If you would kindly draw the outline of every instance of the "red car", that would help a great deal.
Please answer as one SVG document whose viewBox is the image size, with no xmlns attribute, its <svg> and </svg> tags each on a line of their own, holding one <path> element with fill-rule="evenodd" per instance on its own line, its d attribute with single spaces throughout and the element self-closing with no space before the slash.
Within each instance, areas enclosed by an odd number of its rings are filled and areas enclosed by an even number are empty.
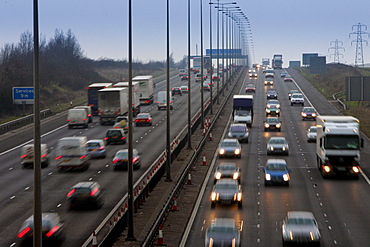
<svg viewBox="0 0 370 247">
<path fill-rule="evenodd" d="M 137 115 L 135 121 L 135 126 L 141 126 L 143 125 L 152 126 L 152 119 L 150 114 L 148 113 L 141 113 Z"/>
<path fill-rule="evenodd" d="M 248 92 L 255 92 L 256 90 L 256 88 L 254 84 L 247 84 L 245 90 L 246 94 Z"/>
</svg>

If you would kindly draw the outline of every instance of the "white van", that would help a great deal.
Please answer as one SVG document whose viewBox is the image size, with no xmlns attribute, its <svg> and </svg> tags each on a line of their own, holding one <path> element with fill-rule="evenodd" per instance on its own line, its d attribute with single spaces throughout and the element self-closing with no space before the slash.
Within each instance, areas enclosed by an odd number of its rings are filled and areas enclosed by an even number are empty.
<svg viewBox="0 0 370 247">
<path fill-rule="evenodd" d="M 168 91 L 162 91 L 158 92 L 158 97 L 157 104 L 158 110 L 165 109 L 167 108 L 167 104 L 166 103 L 167 97 L 166 92 Z M 173 108 L 173 97 L 170 95 L 170 104 L 169 102 L 170 110 L 174 109 Z M 170 92 L 168 93 L 170 94 Z"/>
<path fill-rule="evenodd" d="M 87 113 L 85 109 L 69 109 L 67 119 L 68 124 L 68 128 L 72 128 L 76 126 L 82 126 L 83 128 L 87 128 L 88 126 L 88 117 Z"/>
<path fill-rule="evenodd" d="M 91 123 L 93 119 L 92 116 L 92 110 L 91 106 L 75 106 L 74 109 L 85 109 L 87 113 L 88 119 L 88 123 Z"/>
<path fill-rule="evenodd" d="M 24 146 L 23 146 L 21 150 L 21 163 L 23 168 L 32 167 L 33 167 L 34 161 L 34 144 L 28 144 Z M 41 149 L 41 168 L 45 168 L 46 167 L 49 165 L 49 153 L 50 153 L 48 149 L 47 144 L 42 144 L 40 145 Z"/>
<path fill-rule="evenodd" d="M 90 165 L 90 156 L 87 150 L 86 144 L 87 142 L 87 136 L 79 136 L 77 137 L 66 137 L 59 139 L 57 144 L 56 151 L 56 155 L 55 159 L 57 162 L 57 167 L 60 171 L 70 169 L 78 169 L 87 170 Z"/>
</svg>

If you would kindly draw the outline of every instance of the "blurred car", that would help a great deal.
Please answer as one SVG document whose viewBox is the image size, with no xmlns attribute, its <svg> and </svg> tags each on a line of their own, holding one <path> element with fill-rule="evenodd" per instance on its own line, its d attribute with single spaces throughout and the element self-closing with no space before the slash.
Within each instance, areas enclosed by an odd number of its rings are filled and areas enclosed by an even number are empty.
<svg viewBox="0 0 370 247">
<path fill-rule="evenodd" d="M 116 143 L 125 144 L 126 142 L 126 135 L 123 129 L 117 128 L 115 129 L 111 129 L 107 130 L 105 139 L 104 140 L 106 141 L 106 145 L 108 145 L 111 143 Z"/>
<path fill-rule="evenodd" d="M 230 178 L 236 180 L 240 183 L 240 169 L 237 165 L 236 163 L 222 163 L 218 165 L 215 171 L 214 178 L 214 184 L 218 180 L 226 178 Z"/>
<path fill-rule="evenodd" d="M 180 87 L 176 87 L 172 88 L 172 96 L 177 95 L 183 96 L 182 95 L 182 93 Z"/>
<path fill-rule="evenodd" d="M 273 85 L 274 83 L 273 78 L 269 77 L 264 80 L 264 84 L 265 86 L 269 85 Z"/>
<path fill-rule="evenodd" d="M 267 143 L 267 155 L 276 154 L 282 154 L 289 155 L 289 147 L 288 143 L 284 137 L 271 137 Z"/>
<path fill-rule="evenodd" d="M 266 94 L 266 98 L 269 99 L 276 99 L 278 98 L 278 94 L 275 89 L 270 89 Z"/>
<path fill-rule="evenodd" d="M 271 130 L 276 130 L 281 131 L 281 123 L 278 117 L 268 117 L 264 122 L 264 131 Z"/>
<path fill-rule="evenodd" d="M 294 93 L 300 93 L 300 91 L 298 90 L 290 90 L 288 94 L 289 101 L 291 99 L 291 95 Z"/>
<path fill-rule="evenodd" d="M 126 134 L 128 131 L 128 116 L 118 116 L 115 120 L 115 122 L 113 126 L 113 128 L 119 128 L 123 129 Z"/>
<path fill-rule="evenodd" d="M 234 157 L 241 158 L 241 146 L 238 140 L 237 139 L 225 138 L 221 143 L 218 149 L 218 155 L 220 158 L 225 157 Z"/>
<path fill-rule="evenodd" d="M 299 93 L 294 93 L 291 95 L 290 102 L 291 106 L 293 106 L 293 104 L 302 104 L 300 105 L 304 106 L 304 98 L 303 94 Z"/>
<path fill-rule="evenodd" d="M 315 126 L 311 126 L 307 131 L 307 141 L 310 142 L 316 142 L 317 132 L 317 127 Z"/>
<path fill-rule="evenodd" d="M 150 113 L 139 113 L 136 117 L 135 122 L 135 126 L 152 126 L 152 119 Z"/>
<path fill-rule="evenodd" d="M 254 84 L 252 83 L 250 83 L 246 85 L 245 91 L 246 93 L 249 92 L 254 92 L 255 93 L 256 92 L 256 88 Z"/>
<path fill-rule="evenodd" d="M 85 182 L 80 182 L 74 185 L 69 191 L 67 195 L 67 199 L 69 204 L 69 209 L 97 209 L 101 208 L 104 203 L 103 195 L 103 191 L 98 182 L 90 181 L 83 181 Z"/>
<path fill-rule="evenodd" d="M 189 91 L 188 90 L 188 86 L 181 86 L 180 89 L 182 93 L 188 93 Z"/>
<path fill-rule="evenodd" d="M 118 151 L 117 151 L 112 161 L 113 169 L 115 170 L 122 169 L 127 170 L 128 168 L 128 149 L 123 149 Z M 133 169 L 137 170 L 138 169 L 139 169 L 141 165 L 141 161 L 139 153 L 136 149 L 133 149 L 133 157 L 132 161 Z"/>
<path fill-rule="evenodd" d="M 210 86 L 208 82 L 204 82 L 201 88 L 201 90 L 206 91 L 210 91 L 211 90 Z"/>
<path fill-rule="evenodd" d="M 307 119 L 317 120 L 316 119 L 317 113 L 315 109 L 316 108 L 310 107 L 304 107 L 301 112 L 302 119 L 303 121 Z"/>
<path fill-rule="evenodd" d="M 250 78 L 251 77 L 257 77 L 258 75 L 256 71 L 257 70 L 249 70 L 248 74 Z"/>
<path fill-rule="evenodd" d="M 238 228 L 234 219 L 232 218 L 215 218 L 209 228 L 207 229 L 205 239 L 205 247 L 216 246 L 229 246 L 240 247 L 240 232 Z"/>
<path fill-rule="evenodd" d="M 287 72 L 282 72 L 281 74 L 281 78 L 283 78 L 287 76 L 288 75 Z"/>
<path fill-rule="evenodd" d="M 266 108 L 265 110 L 266 114 L 266 116 L 273 115 L 280 116 L 280 108 L 278 108 L 278 105 L 274 104 L 269 104 Z"/>
<path fill-rule="evenodd" d="M 302 244 L 303 243 L 315 244 L 320 245 L 321 236 L 318 224 L 312 212 L 304 211 L 289 211 L 282 224 L 282 234 L 283 244 L 294 243 Z"/>
<path fill-rule="evenodd" d="M 26 145 L 22 147 L 21 152 L 21 157 L 20 155 L 22 168 L 26 168 L 30 167 L 33 168 L 34 164 L 34 144 L 26 144 Z M 41 156 L 40 158 L 41 164 L 41 168 L 45 168 L 49 166 L 50 160 L 49 162 L 50 151 L 46 143 L 41 143 L 40 146 L 40 152 Z"/>
<path fill-rule="evenodd" d="M 285 75 L 284 82 L 293 82 L 293 78 L 289 75 L 287 75 L 286 77 Z"/>
<path fill-rule="evenodd" d="M 265 166 L 263 170 L 265 174 L 265 185 L 277 184 L 288 185 L 289 187 L 290 175 L 290 170 L 287 165 L 286 161 L 283 159 L 268 159 Z"/>
<path fill-rule="evenodd" d="M 246 124 L 242 123 L 235 123 L 231 124 L 229 129 L 228 136 L 230 138 L 235 138 L 242 142 L 248 143 L 249 133 L 249 131 Z"/>
<path fill-rule="evenodd" d="M 281 107 L 279 100 L 275 99 L 271 99 L 267 101 L 266 107 L 268 107 L 268 108 L 272 105 L 276 105 L 276 107 L 280 109 Z"/>
<path fill-rule="evenodd" d="M 60 218 L 59 214 L 55 213 L 42 213 L 42 240 L 43 246 L 60 246 L 65 238 L 64 225 L 63 221 Z M 34 219 L 33 215 L 25 220 L 22 225 L 19 231 L 17 236 L 20 246 L 28 246 L 33 247 L 34 223 Z"/>
<path fill-rule="evenodd" d="M 104 144 L 104 140 L 102 139 L 91 139 L 93 140 L 89 140 L 86 144 L 86 148 L 92 158 L 105 158 L 107 155 L 106 148 Z"/>
<path fill-rule="evenodd" d="M 185 75 L 181 75 L 180 77 L 182 82 L 184 80 L 188 80 L 188 78 L 189 78 L 187 74 Z"/>
<path fill-rule="evenodd" d="M 220 79 L 220 75 L 219 77 L 217 73 L 213 73 L 212 76 L 212 81 L 219 81 Z"/>
<path fill-rule="evenodd" d="M 216 205 L 216 203 L 229 205 L 233 203 L 237 203 L 239 208 L 243 207 L 242 206 L 242 193 L 241 186 L 238 181 L 233 179 L 227 178 L 223 179 L 217 180 L 216 184 L 213 187 L 211 194 L 211 206 L 213 209 Z"/>
</svg>

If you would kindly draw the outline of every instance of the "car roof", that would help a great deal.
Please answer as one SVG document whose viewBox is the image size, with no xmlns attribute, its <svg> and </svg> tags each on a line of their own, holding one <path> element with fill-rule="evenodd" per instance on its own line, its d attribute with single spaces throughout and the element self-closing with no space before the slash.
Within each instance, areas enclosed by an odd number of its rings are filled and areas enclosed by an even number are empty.
<svg viewBox="0 0 370 247">
<path fill-rule="evenodd" d="M 269 141 L 270 140 L 286 140 L 285 137 L 270 137 Z"/>
<path fill-rule="evenodd" d="M 268 159 L 266 163 L 269 164 L 273 163 L 276 164 L 285 164 L 286 165 L 287 164 L 285 160 L 283 159 Z"/>
<path fill-rule="evenodd" d="M 226 138 L 221 142 L 236 142 L 237 144 L 238 140 L 234 138 L 233 138 Z"/>
<path fill-rule="evenodd" d="M 91 187 L 99 184 L 97 183 L 99 182 L 93 181 L 82 181 L 84 182 L 80 182 L 74 185 L 72 188 L 86 188 Z"/>
<path fill-rule="evenodd" d="M 102 142 L 105 140 L 101 139 L 92 139 L 86 142 L 89 143 L 93 143 L 98 142 Z"/>
<path fill-rule="evenodd" d="M 232 218 L 214 218 L 216 219 L 212 220 L 211 227 L 214 226 L 221 226 L 234 227 L 234 228 L 236 227 L 236 223 L 234 219 Z"/>
<path fill-rule="evenodd" d="M 290 218 L 310 218 L 314 219 L 314 216 L 312 212 L 306 211 L 290 211 L 287 213 L 287 217 Z"/>
<path fill-rule="evenodd" d="M 217 166 L 219 167 L 226 166 L 230 166 L 237 167 L 237 165 L 238 164 L 234 163 L 228 162 L 230 163 L 221 163 Z"/>
<path fill-rule="evenodd" d="M 217 181 L 216 183 L 219 184 L 235 184 L 239 185 L 239 182 L 236 180 L 229 178 L 226 178 L 218 180 Z"/>
</svg>

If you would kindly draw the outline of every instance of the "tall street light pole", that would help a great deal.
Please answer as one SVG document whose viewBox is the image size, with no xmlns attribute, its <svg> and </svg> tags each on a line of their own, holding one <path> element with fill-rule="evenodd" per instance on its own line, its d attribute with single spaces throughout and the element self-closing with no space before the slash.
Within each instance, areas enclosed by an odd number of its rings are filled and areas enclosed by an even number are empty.
<svg viewBox="0 0 370 247">
<path fill-rule="evenodd" d="M 192 148 L 191 143 L 191 136 L 192 132 L 191 127 L 191 74 L 190 65 L 191 49 L 190 44 L 191 46 L 190 39 L 190 9 L 191 5 L 190 4 L 190 0 L 188 0 L 188 92 L 189 90 L 188 97 L 188 139 L 188 149 L 190 149 Z"/>
<path fill-rule="evenodd" d="M 204 65 L 203 46 L 203 3 L 202 5 L 203 0 L 200 0 L 200 28 L 201 46 L 200 50 L 201 52 L 201 128 L 204 128 L 204 92 L 203 88 L 204 80 L 203 76 L 204 72 Z"/>
<path fill-rule="evenodd" d="M 211 81 L 210 92 L 210 114 L 213 115 L 213 78 L 212 80 L 213 74 L 213 63 L 212 58 L 213 60 L 212 40 L 212 4 L 211 0 L 210 0 L 209 4 L 209 8 L 210 22 L 209 20 L 210 26 L 210 41 L 209 39 L 210 47 L 210 71 L 209 73 Z"/>
</svg>

